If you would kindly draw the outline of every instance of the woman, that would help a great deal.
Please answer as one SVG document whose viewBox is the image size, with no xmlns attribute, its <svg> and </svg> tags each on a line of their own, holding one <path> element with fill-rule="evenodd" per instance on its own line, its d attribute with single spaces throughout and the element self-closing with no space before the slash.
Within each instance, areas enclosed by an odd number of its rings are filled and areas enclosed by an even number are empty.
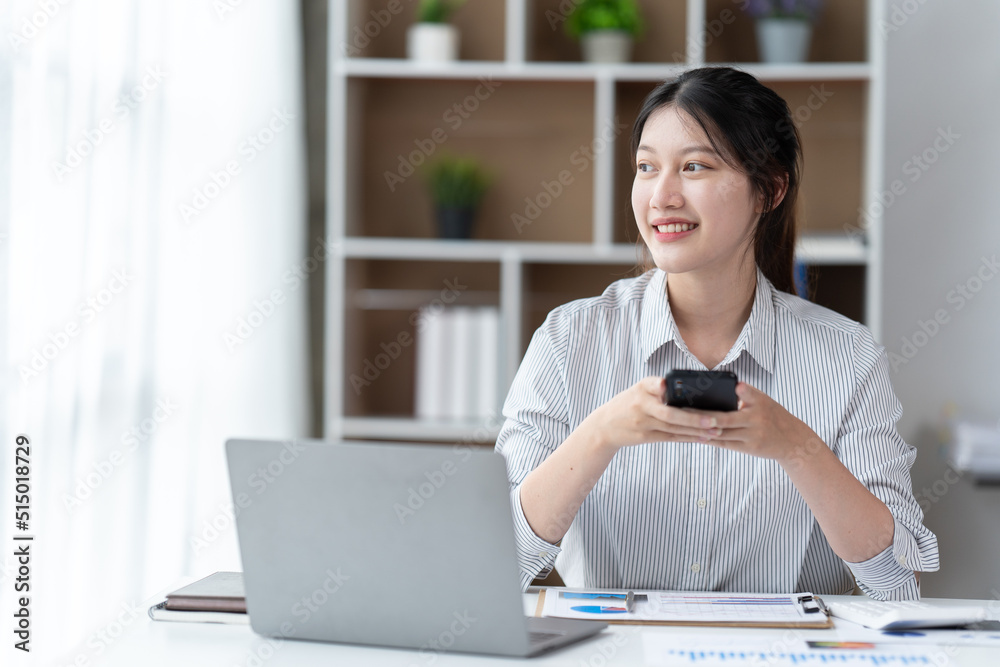
<svg viewBox="0 0 1000 667">
<path fill-rule="evenodd" d="M 495 446 L 507 459 L 522 586 L 557 565 L 570 586 L 691 590 L 847 593 L 857 584 L 875 599 L 919 598 L 917 572 L 938 569 L 937 539 L 925 526 L 908 477 L 916 453 L 895 431 L 901 408 L 890 387 L 886 354 L 863 325 L 792 295 L 796 204 L 802 155 L 786 102 L 751 76 L 728 67 L 691 70 L 651 91 L 631 132 L 635 174 L 631 200 L 639 231 L 656 267 L 637 278 L 616 281 L 601 296 L 569 303 L 552 311 L 533 337 L 504 406 L 505 423 Z M 714 412 L 664 406 L 664 375 L 673 368 L 731 370 L 739 377 L 737 412 Z"/>
</svg>

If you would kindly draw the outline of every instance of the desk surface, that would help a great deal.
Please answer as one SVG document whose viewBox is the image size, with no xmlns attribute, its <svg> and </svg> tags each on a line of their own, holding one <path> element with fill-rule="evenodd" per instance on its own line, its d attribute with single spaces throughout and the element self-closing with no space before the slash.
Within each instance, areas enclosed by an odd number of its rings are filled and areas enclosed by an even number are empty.
<svg viewBox="0 0 1000 667">
<path fill-rule="evenodd" d="M 497 665 L 508 660 L 502 658 L 445 653 L 437 654 L 416 651 L 266 638 L 255 634 L 249 626 L 153 621 L 147 616 L 134 624 L 96 660 L 103 665 L 193 666 L 210 665 L 261 667 L 324 665 L 351 665 L 409 667 L 446 667 L 450 665 Z M 654 634 L 689 639 L 699 635 L 715 641 L 735 631 L 729 629 L 614 625 L 588 640 L 530 660 L 531 665 L 591 666 L 648 664 L 645 645 Z M 942 644 L 933 651 L 946 654 L 951 662 L 933 661 L 932 665 L 946 664 L 958 667 L 997 667 L 1000 663 L 1000 648 Z M 850 639 L 848 625 L 830 630 L 740 629 L 780 646 L 789 633 L 798 633 L 796 639 Z M 1000 620 L 1000 605 L 993 601 L 925 599 L 928 603 L 944 605 L 981 604 L 989 610 L 990 618 Z M 532 614 L 537 600 L 537 594 L 524 595 L 525 614 Z M 160 600 L 148 600 L 147 606 Z"/>
</svg>

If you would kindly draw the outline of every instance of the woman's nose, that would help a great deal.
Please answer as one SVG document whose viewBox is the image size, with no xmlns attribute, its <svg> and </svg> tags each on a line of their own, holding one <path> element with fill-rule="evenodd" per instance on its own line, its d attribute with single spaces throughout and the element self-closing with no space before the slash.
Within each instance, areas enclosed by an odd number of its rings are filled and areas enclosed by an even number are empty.
<svg viewBox="0 0 1000 667">
<path fill-rule="evenodd" d="M 684 202 L 684 198 L 680 191 L 679 179 L 664 175 L 658 179 L 651 196 L 650 203 L 651 208 L 659 209 L 674 208 L 679 208 L 683 206 Z"/>
</svg>

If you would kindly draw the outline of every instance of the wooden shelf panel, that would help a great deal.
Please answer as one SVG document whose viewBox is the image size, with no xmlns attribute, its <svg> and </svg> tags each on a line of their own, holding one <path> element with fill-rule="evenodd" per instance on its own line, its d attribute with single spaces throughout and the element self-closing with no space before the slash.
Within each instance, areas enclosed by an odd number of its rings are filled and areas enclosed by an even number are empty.
<svg viewBox="0 0 1000 667">
<path fill-rule="evenodd" d="M 844 233 L 849 226 L 855 226 L 862 206 L 862 188 L 864 176 L 863 152 L 865 133 L 866 83 L 841 81 L 817 83 L 771 82 L 769 86 L 787 101 L 801 138 L 804 157 L 802 182 L 800 188 L 800 206 L 799 229 L 804 232 L 825 231 Z"/>
<path fill-rule="evenodd" d="M 386 0 L 350 0 L 347 44 L 331 45 L 339 54 L 370 58 L 404 58 L 406 54 L 406 29 L 415 21 L 418 2 L 401 0 L 395 6 L 399 8 L 398 13 L 392 13 Z M 461 59 L 482 60 L 500 60 L 504 59 L 505 3 L 493 0 L 470 2 L 456 11 L 451 21 L 459 30 L 459 54 Z"/>
<path fill-rule="evenodd" d="M 592 241 L 594 86 L 588 82 L 499 81 L 486 84 L 479 81 L 436 80 L 432 83 L 412 79 L 354 79 L 354 94 L 365 96 L 348 125 L 362 133 L 361 146 L 349 164 L 361 164 L 360 201 L 348 207 L 358 215 L 348 233 L 361 237 L 436 237 L 432 203 L 419 167 L 443 153 L 476 156 L 491 174 L 493 180 L 481 206 L 473 233 L 474 239 L 587 242 Z"/>
<path fill-rule="evenodd" d="M 624 278 L 633 277 L 639 273 L 634 262 L 596 266 L 589 264 L 562 264 L 540 261 L 525 264 L 523 270 L 524 291 L 530 298 L 524 300 L 522 319 L 521 352 L 522 357 L 534 332 L 543 322 L 548 313 L 556 307 L 577 299 L 598 296 L 614 281 Z"/>
<path fill-rule="evenodd" d="M 814 27 L 809 54 L 809 62 L 866 62 L 867 6 L 866 0 L 837 0 L 825 3 L 821 16 Z M 730 0 L 706 0 L 706 23 L 714 28 L 704 36 L 706 63 L 743 62 L 759 61 L 754 21 Z"/>
<path fill-rule="evenodd" d="M 644 18 L 645 27 L 643 34 L 634 46 L 633 57 L 634 62 L 673 63 L 683 65 L 686 59 L 686 36 L 687 0 L 639 0 L 638 4 Z M 529 0 L 528 12 L 531 28 L 528 46 L 528 59 L 534 61 L 559 61 L 572 62 L 581 60 L 580 45 L 564 32 L 565 9 L 575 7 L 575 3 L 565 0 Z"/>
</svg>

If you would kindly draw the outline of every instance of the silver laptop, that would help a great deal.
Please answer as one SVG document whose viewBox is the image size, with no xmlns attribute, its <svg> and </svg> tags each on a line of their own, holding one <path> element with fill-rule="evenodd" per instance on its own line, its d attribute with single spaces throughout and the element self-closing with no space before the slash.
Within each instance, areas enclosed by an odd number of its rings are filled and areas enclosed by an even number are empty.
<svg viewBox="0 0 1000 667">
<path fill-rule="evenodd" d="M 494 451 L 466 446 L 329 442 L 228 440 L 226 448 L 244 576 L 248 612 L 252 628 L 259 634 L 289 638 L 510 656 L 531 656 L 595 634 L 607 625 L 601 622 L 525 617 L 519 585 L 505 460 Z"/>
</svg>

